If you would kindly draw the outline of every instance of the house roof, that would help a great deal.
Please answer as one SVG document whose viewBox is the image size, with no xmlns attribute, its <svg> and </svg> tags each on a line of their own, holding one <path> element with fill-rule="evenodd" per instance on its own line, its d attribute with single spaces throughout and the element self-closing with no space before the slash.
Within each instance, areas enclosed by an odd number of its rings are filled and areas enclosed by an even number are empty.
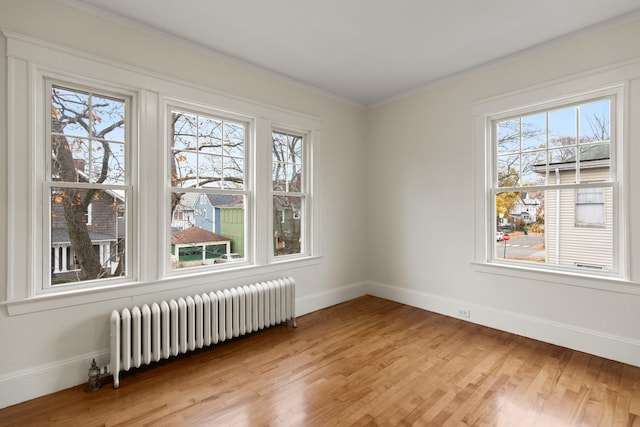
<svg viewBox="0 0 640 427">
<path fill-rule="evenodd" d="M 229 205 L 234 203 L 235 199 L 235 195 L 219 194 L 207 194 L 210 204 L 215 207 Z"/>
<path fill-rule="evenodd" d="M 172 244 L 192 244 L 197 243 L 220 242 L 229 242 L 230 239 L 197 226 L 193 226 L 184 230 L 172 233 L 171 240 Z"/>
<path fill-rule="evenodd" d="M 580 160 L 583 161 L 604 160 L 610 158 L 609 144 L 598 144 L 589 146 L 585 148 L 581 149 L 580 156 Z M 565 162 L 576 162 L 576 157 L 572 156 Z"/>
<path fill-rule="evenodd" d="M 65 243 L 69 244 L 71 241 L 68 232 L 66 228 L 51 228 L 51 244 L 61 244 Z M 115 241 L 116 237 L 111 235 L 100 233 L 94 232 L 89 229 L 89 236 L 92 241 Z"/>
<path fill-rule="evenodd" d="M 609 144 L 593 144 L 595 145 L 584 146 L 580 147 L 580 157 L 581 169 L 604 167 L 608 167 L 610 160 L 610 148 Z M 560 170 L 570 170 L 575 169 L 576 156 L 572 156 L 557 162 L 549 163 L 549 166 L 553 165 Z M 534 172 L 543 174 L 547 171 L 547 166 L 544 162 L 539 164 L 535 164 L 532 168 Z"/>
<path fill-rule="evenodd" d="M 244 204 L 242 203 L 236 203 L 232 204 L 224 205 L 219 205 L 215 206 L 215 208 L 226 209 L 242 209 L 244 208 Z"/>
</svg>

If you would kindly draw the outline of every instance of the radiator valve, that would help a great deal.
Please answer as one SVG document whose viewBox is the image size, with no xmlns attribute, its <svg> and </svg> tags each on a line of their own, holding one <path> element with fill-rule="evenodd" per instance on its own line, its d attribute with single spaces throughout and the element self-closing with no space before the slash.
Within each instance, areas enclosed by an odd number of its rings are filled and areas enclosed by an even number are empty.
<svg viewBox="0 0 640 427">
<path fill-rule="evenodd" d="M 88 372 L 88 383 L 84 390 L 87 392 L 93 392 L 98 390 L 101 386 L 99 381 L 100 377 L 100 369 L 97 365 L 94 358 Z"/>
</svg>

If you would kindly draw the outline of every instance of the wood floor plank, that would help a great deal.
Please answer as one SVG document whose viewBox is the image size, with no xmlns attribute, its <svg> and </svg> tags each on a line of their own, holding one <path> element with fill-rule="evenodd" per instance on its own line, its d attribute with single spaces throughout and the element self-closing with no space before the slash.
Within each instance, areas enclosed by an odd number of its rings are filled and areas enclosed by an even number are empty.
<svg viewBox="0 0 640 427">
<path fill-rule="evenodd" d="M 0 426 L 321 426 L 541 426 L 640 426 L 640 368 L 528 339 L 378 298 L 367 296 L 298 318 L 298 328 L 279 326 L 125 373 L 117 390 L 108 384 L 95 393 L 85 393 L 80 386 L 0 410 Z"/>
</svg>

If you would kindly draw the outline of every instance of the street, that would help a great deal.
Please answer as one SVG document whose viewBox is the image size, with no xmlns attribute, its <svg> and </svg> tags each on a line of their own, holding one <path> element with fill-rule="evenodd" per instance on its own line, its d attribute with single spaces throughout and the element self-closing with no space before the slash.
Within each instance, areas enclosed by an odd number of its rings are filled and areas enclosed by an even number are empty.
<svg viewBox="0 0 640 427">
<path fill-rule="evenodd" d="M 544 235 L 536 233 L 530 233 L 526 235 L 522 232 L 509 233 L 510 239 L 507 241 L 502 241 L 496 242 L 496 258 L 504 258 L 506 253 L 506 259 L 523 260 L 540 262 L 544 262 L 546 258 L 544 246 Z"/>
</svg>

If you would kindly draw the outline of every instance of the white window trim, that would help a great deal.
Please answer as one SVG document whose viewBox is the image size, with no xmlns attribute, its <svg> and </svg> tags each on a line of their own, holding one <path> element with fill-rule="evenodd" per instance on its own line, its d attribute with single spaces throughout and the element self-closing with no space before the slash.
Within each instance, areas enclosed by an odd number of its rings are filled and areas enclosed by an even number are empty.
<svg viewBox="0 0 640 427">
<path fill-rule="evenodd" d="M 280 273 L 286 269 L 317 265 L 321 259 L 318 228 L 317 177 L 310 175 L 309 197 L 312 213 L 308 236 L 310 244 L 307 256 L 271 262 L 268 254 L 271 248 L 269 190 L 271 171 L 271 144 L 255 144 L 256 163 L 251 178 L 254 182 L 255 196 L 251 202 L 256 216 L 251 230 L 254 240 L 252 263 L 210 271 L 195 271 L 177 275 L 168 275 L 165 262 L 169 253 L 169 235 L 166 231 L 171 220 L 166 204 L 169 191 L 166 178 L 166 153 L 149 141 L 162 141 L 166 131 L 165 102 L 178 100 L 251 118 L 255 122 L 254 139 L 270 141 L 273 127 L 304 130 L 312 139 L 309 162 L 316 162 L 321 123 L 317 118 L 216 92 L 209 88 L 186 82 L 10 32 L 4 32 L 7 42 L 7 103 L 7 141 L 25 141 L 21 144 L 10 143 L 7 150 L 8 226 L 6 300 L 0 303 L 7 308 L 9 315 L 15 315 L 208 284 Z M 130 261 L 127 266 L 132 275 L 128 281 L 107 286 L 71 286 L 44 295 L 41 291 L 42 266 L 32 262 L 34 254 L 42 258 L 42 220 L 36 207 L 42 203 L 37 191 L 14 191 L 20 189 L 41 187 L 36 161 L 44 162 L 38 143 L 45 125 L 38 93 L 44 76 L 75 82 L 74 78 L 98 88 L 112 88 L 116 92 L 126 89 L 137 102 L 131 113 L 140 144 L 131 152 L 130 165 L 137 165 L 137 181 L 134 176 L 127 222 L 137 240 L 129 245 Z M 133 222 L 143 216 L 145 221 Z"/>
<path fill-rule="evenodd" d="M 629 258 L 630 250 L 628 212 L 628 184 L 629 145 L 626 139 L 629 132 L 628 108 L 630 96 L 629 81 L 640 77 L 640 62 L 622 64 L 564 79 L 548 84 L 534 87 L 478 102 L 472 106 L 474 144 L 474 175 L 475 179 L 474 194 L 475 214 L 474 231 L 474 258 L 472 262 L 477 272 L 511 276 L 556 283 L 640 295 L 640 286 L 630 277 Z M 540 268 L 528 263 L 502 262 L 492 259 L 492 253 L 495 242 L 493 222 L 496 208 L 489 203 L 488 190 L 494 166 L 491 122 L 497 118 L 548 108 L 552 104 L 567 104 L 586 98 L 615 94 L 617 104 L 613 109 L 618 127 L 618 143 L 611 151 L 618 150 L 618 155 L 612 154 L 612 167 L 618 178 L 613 186 L 618 195 L 614 213 L 614 236 L 618 237 L 614 250 L 614 256 L 618 261 L 617 273 L 613 274 L 559 270 L 547 266 Z"/>
</svg>

